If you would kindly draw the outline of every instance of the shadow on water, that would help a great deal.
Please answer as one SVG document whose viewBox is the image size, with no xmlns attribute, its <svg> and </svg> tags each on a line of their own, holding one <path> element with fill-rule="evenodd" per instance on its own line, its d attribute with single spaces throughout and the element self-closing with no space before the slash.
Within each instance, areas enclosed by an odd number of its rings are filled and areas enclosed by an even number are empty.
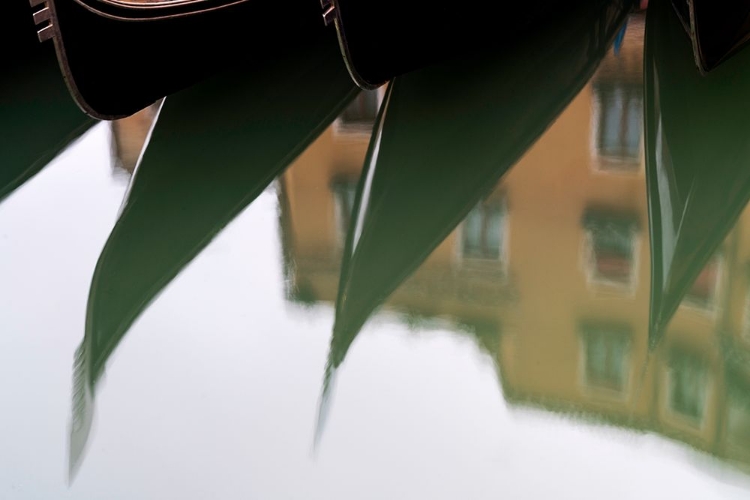
<svg viewBox="0 0 750 500">
<path fill-rule="evenodd" d="M 624 2 L 593 2 L 562 12 L 552 26 L 541 26 L 502 52 L 488 50 L 470 57 L 422 70 L 395 79 L 386 92 L 357 190 L 344 252 L 333 333 L 324 378 L 315 439 L 318 444 L 326 421 L 336 371 L 360 330 L 374 310 L 403 282 L 469 213 L 538 138 L 591 77 L 624 20 L 629 5 Z"/>
<path fill-rule="evenodd" d="M 0 202 L 39 171 L 67 145 L 85 132 L 95 122 L 80 112 L 71 98 L 59 71 L 52 47 L 39 44 L 32 25 L 29 8 L 26 2 L 12 0 L 0 19 L 0 30 L 4 49 L 0 55 L 0 64 L 2 75 L 0 79 L 0 120 L 3 132 L 0 136 Z"/>
<path fill-rule="evenodd" d="M 668 324 L 685 296 L 715 255 L 750 198 L 750 145 L 746 139 L 750 128 L 750 104 L 746 97 L 750 76 L 750 51 L 742 51 L 704 77 L 695 67 L 690 42 L 668 2 L 654 2 L 648 16 L 645 53 L 646 157 L 651 236 L 652 279 L 649 345 L 653 350 L 663 338 Z"/>
<path fill-rule="evenodd" d="M 91 285 L 87 312 L 85 338 L 76 355 L 74 404 L 70 443 L 70 472 L 72 477 L 80 463 L 92 421 L 95 386 L 109 356 L 137 318 L 161 290 L 244 208 L 253 201 L 338 114 L 357 92 L 341 60 L 333 33 L 321 32 L 289 50 L 275 50 L 264 52 L 262 61 L 249 55 L 247 64 L 240 69 L 168 98 L 163 106 L 149 146 L 133 178 L 120 216 L 99 258 Z"/>
</svg>

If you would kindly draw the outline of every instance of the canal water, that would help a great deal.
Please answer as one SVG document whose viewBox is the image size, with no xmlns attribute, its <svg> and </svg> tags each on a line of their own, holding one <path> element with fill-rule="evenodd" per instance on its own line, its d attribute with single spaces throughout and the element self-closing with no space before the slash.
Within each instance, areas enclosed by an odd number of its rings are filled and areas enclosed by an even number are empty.
<svg viewBox="0 0 750 500">
<path fill-rule="evenodd" d="M 118 122 L 85 122 L 52 95 L 47 109 L 64 131 L 46 136 L 31 167 L 2 179 L 0 209 L 0 395 L 3 407 L 0 460 L 0 499 L 146 499 L 328 499 L 747 498 L 750 493 L 750 224 L 744 97 L 750 81 L 748 54 L 741 53 L 706 78 L 693 75 L 689 41 L 672 29 L 648 30 L 643 14 L 631 14 L 622 28 L 599 18 L 560 44 L 534 43 L 509 56 L 482 56 L 409 74 L 376 91 L 358 92 L 345 75 L 335 44 L 296 55 L 269 67 L 262 78 L 253 73 L 216 77 Z M 11 81 L 18 88 L 41 84 L 36 69 Z M 21 142 L 7 142 L 9 163 L 24 161 Z M 11 129 L 20 112 L 7 106 L 3 126 Z"/>
</svg>

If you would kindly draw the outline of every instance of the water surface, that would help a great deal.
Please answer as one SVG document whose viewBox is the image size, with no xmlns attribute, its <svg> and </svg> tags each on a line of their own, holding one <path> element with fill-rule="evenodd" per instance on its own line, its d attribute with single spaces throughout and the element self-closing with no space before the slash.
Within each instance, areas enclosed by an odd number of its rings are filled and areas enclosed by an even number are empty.
<svg viewBox="0 0 750 500">
<path fill-rule="evenodd" d="M 488 57 L 461 63 L 485 79 L 476 84 L 450 78 L 450 64 L 398 79 L 388 88 L 358 95 L 325 49 L 310 48 L 290 65 L 270 65 L 260 80 L 237 74 L 196 87 L 124 121 L 96 124 L 26 182 L 17 184 L 0 205 L 0 367 L 0 393 L 4 406 L 0 476 L 0 498 L 550 498 L 746 498 L 750 489 L 750 347 L 747 189 L 717 199 L 719 167 L 742 186 L 742 152 L 717 166 L 715 176 L 685 162 L 685 136 L 667 102 L 658 110 L 671 157 L 650 142 L 653 82 L 644 70 L 644 19 L 632 15 L 614 48 L 586 37 L 568 40 L 592 48 L 585 60 L 560 60 L 549 44 L 529 45 L 524 57 Z M 565 90 L 552 95 L 544 85 L 530 86 L 510 99 L 504 94 L 508 68 L 549 72 Z M 703 216 L 655 226 L 649 219 L 649 198 L 672 188 L 669 207 L 693 206 Z M 659 265 L 690 285 L 682 288 L 651 282 L 652 252 L 666 255 Z M 713 141 L 693 125 L 702 148 L 719 156 L 738 140 Z M 646 67 L 659 67 L 662 85 L 669 74 L 656 53 L 646 51 Z M 307 94 L 289 67 L 328 92 Z M 656 292 L 678 303 L 673 312 L 654 299 Z M 691 251 L 691 237 L 706 241 L 700 252 Z M 603 23 L 602 30 L 616 34 L 620 25 Z"/>
</svg>

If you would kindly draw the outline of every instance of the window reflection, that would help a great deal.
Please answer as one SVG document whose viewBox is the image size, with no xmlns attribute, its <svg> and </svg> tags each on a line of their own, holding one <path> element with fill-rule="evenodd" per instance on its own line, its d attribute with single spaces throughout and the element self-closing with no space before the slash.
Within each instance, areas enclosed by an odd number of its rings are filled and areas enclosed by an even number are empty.
<svg viewBox="0 0 750 500">
<path fill-rule="evenodd" d="M 583 222 L 586 233 L 587 247 L 586 266 L 590 282 L 620 285 L 628 285 L 632 283 L 634 275 L 634 267 L 635 243 L 637 224 L 635 217 L 628 215 L 592 209 L 585 213 Z"/>
<path fill-rule="evenodd" d="M 502 250 L 505 237 L 505 226 L 506 212 L 504 203 L 496 199 L 483 202 L 474 207 L 464 221 L 462 230 L 461 251 L 463 259 L 494 260 L 501 260 Z"/>
<path fill-rule="evenodd" d="M 595 388 L 605 389 L 617 392 L 624 392 L 629 372 L 628 361 L 629 357 L 630 337 L 628 330 L 621 327 L 603 326 L 585 326 L 583 330 L 584 356 L 585 363 L 584 380 L 587 386 Z"/>
<path fill-rule="evenodd" d="M 697 355 L 679 350 L 674 350 L 670 359 L 669 376 L 668 402 L 670 410 L 697 425 L 702 423 L 705 409 L 707 393 L 708 377 L 707 367 L 705 361 Z"/>
<path fill-rule="evenodd" d="M 720 275 L 720 258 L 716 255 L 706 264 L 685 296 L 683 303 L 689 306 L 709 310 L 714 309 Z"/>
<path fill-rule="evenodd" d="M 640 170 L 643 159 L 643 77 L 644 17 L 635 14 L 627 20 L 627 29 L 618 36 L 619 45 L 606 56 L 597 70 L 591 85 L 592 113 L 590 143 L 593 165 L 596 170 L 613 173 L 632 173 Z"/>
<path fill-rule="evenodd" d="M 594 86 L 594 93 L 599 106 L 599 118 L 596 143 L 598 156 L 614 160 L 621 160 L 621 162 L 610 162 L 602 165 L 602 169 L 634 169 L 638 167 L 641 148 L 641 135 L 643 119 L 643 103 L 641 86 L 625 85 L 612 84 L 598 84 Z"/>
<path fill-rule="evenodd" d="M 732 374 L 728 383 L 727 402 L 726 431 L 726 441 L 729 446 L 737 452 L 746 456 L 750 454 L 750 383 L 748 383 L 747 377 L 739 374 Z"/>
</svg>

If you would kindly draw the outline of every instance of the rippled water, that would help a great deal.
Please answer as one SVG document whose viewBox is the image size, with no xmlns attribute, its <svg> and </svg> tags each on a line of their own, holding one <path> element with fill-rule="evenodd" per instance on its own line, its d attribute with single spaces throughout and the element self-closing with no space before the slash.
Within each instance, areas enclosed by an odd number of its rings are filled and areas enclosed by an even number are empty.
<svg viewBox="0 0 750 500">
<path fill-rule="evenodd" d="M 668 29 L 646 33 L 643 16 L 631 15 L 624 29 L 597 16 L 595 29 L 560 43 L 529 44 L 517 54 L 483 56 L 398 77 L 387 89 L 356 94 L 334 50 L 310 48 L 268 67 L 262 78 L 242 71 L 198 85 L 125 120 L 108 123 L 62 122 L 43 139 L 52 161 L 27 162 L 25 145 L 9 137 L 6 163 L 26 169 L 2 179 L 0 211 L 0 398 L 3 402 L 0 498 L 586 498 L 746 498 L 750 489 L 750 280 L 744 128 L 742 53 L 709 78 L 691 83 L 689 44 Z M 19 73 L 15 90 L 39 81 L 37 73 Z M 5 129 L 26 115 L 3 107 Z M 68 101 L 49 98 L 63 112 Z"/>
</svg>

